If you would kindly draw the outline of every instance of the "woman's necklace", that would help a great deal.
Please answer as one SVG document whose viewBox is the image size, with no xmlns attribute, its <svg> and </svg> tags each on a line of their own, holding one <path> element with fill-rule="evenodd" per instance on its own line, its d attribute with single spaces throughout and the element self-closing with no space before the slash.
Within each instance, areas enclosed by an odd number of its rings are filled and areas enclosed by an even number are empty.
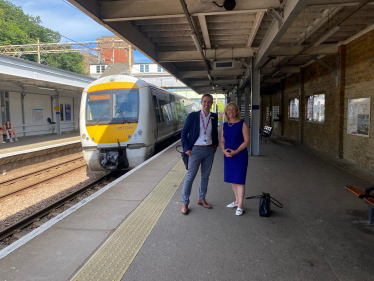
<svg viewBox="0 0 374 281">
<path fill-rule="evenodd" d="M 228 126 L 231 127 L 238 122 L 233 122 L 235 123 L 228 123 Z"/>
</svg>

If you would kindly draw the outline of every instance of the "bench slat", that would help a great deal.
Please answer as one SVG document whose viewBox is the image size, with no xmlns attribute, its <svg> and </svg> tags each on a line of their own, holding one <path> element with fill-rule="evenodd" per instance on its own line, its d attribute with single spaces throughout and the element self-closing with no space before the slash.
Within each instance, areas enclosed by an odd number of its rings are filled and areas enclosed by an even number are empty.
<svg viewBox="0 0 374 281">
<path fill-rule="evenodd" d="M 374 198 L 372 198 L 368 197 L 370 198 L 366 197 L 362 199 L 364 199 L 364 201 L 365 201 L 371 205 L 374 206 Z"/>
<path fill-rule="evenodd" d="M 354 194 L 358 196 L 362 195 L 366 195 L 365 194 L 364 190 L 358 187 L 354 186 L 345 186 L 345 188 Z"/>
</svg>

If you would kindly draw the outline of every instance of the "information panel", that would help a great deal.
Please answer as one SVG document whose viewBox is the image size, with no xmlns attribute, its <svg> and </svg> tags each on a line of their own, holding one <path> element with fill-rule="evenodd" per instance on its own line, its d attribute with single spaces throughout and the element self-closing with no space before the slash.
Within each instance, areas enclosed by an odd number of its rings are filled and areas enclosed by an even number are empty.
<svg viewBox="0 0 374 281">
<path fill-rule="evenodd" d="M 348 99 L 348 108 L 347 129 L 347 133 L 360 136 L 369 137 L 370 127 L 370 107 L 371 97 L 366 97 L 364 98 L 360 98 Z"/>
</svg>

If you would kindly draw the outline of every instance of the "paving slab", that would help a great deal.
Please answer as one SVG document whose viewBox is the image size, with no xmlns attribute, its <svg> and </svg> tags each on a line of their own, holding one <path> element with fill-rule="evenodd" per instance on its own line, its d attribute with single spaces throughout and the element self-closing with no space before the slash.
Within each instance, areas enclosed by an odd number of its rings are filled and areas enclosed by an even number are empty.
<svg viewBox="0 0 374 281">
<path fill-rule="evenodd" d="M 74 273 L 78 265 L 83 263 L 87 258 L 104 240 L 110 232 L 109 231 L 64 229 L 54 228 L 38 236 L 17 250 L 6 257 L 0 260 L 0 280 L 29 281 L 64 281 L 69 280 L 70 276 Z"/>
</svg>

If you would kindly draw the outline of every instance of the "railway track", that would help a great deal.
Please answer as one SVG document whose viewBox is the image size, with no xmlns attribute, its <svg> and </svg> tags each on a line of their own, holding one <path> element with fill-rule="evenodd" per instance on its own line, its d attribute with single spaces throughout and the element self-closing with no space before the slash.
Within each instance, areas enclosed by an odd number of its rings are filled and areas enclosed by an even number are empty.
<svg viewBox="0 0 374 281">
<path fill-rule="evenodd" d="M 55 216 L 67 209 L 81 200 L 95 192 L 100 189 L 107 184 L 107 180 L 110 174 L 110 172 L 102 177 L 87 185 L 83 187 L 77 191 L 55 202 L 35 213 L 29 216 L 1 231 L 0 232 L 0 245 L 9 245 Z"/>
<path fill-rule="evenodd" d="M 74 159 L 34 172 L 5 181 L 0 184 L 0 200 L 10 195 L 32 187 L 37 185 L 59 177 L 79 168 L 86 166 L 86 164 L 82 156 Z"/>
</svg>

